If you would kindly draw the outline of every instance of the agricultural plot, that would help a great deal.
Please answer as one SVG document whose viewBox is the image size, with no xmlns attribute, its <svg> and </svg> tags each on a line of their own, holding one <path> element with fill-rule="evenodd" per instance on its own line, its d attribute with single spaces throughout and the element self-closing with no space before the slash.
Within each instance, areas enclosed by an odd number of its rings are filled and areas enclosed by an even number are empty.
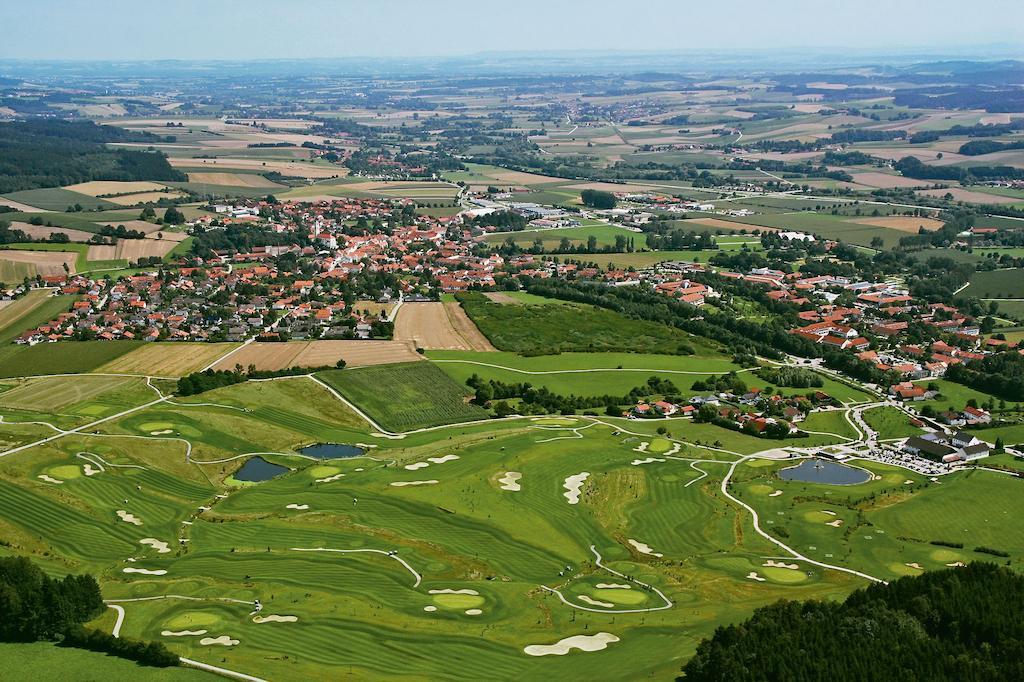
<svg viewBox="0 0 1024 682">
<path fill-rule="evenodd" d="M 467 402 L 467 392 L 431 363 L 405 363 L 358 369 L 324 372 L 319 375 L 323 380 L 368 414 L 384 428 L 396 432 L 486 418 L 487 414 L 483 409 Z"/>
<path fill-rule="evenodd" d="M 113 342 L 101 341 L 88 341 L 69 343 L 44 343 L 29 347 L 12 345 L 0 347 L 0 377 L 18 377 L 57 374 L 73 374 L 90 372 L 102 365 L 135 349 L 144 342 L 122 341 Z"/>
<path fill-rule="evenodd" d="M 169 377 L 183 376 L 202 369 L 238 346 L 233 343 L 198 343 L 152 342 L 142 346 L 99 367 L 95 371 L 102 373 L 116 373 Z"/>
<path fill-rule="evenodd" d="M 586 221 L 590 223 L 578 227 L 543 229 L 545 230 L 526 230 L 515 232 L 498 232 L 487 235 L 484 239 L 488 244 L 499 244 L 511 239 L 518 245 L 522 247 L 529 247 L 539 239 L 544 245 L 545 249 L 556 249 L 564 238 L 574 244 L 585 245 L 590 237 L 594 237 L 597 241 L 598 246 L 609 246 L 614 245 L 617 237 L 633 238 L 642 244 L 644 235 L 627 229 L 595 221 Z"/>
<path fill-rule="evenodd" d="M 0 251 L 0 260 L 6 264 L 0 266 L 0 280 L 10 283 L 19 281 L 26 276 L 32 277 L 36 275 L 47 276 L 62 275 L 76 272 L 77 255 L 73 253 L 50 251 L 34 251 L 5 249 Z"/>
<path fill-rule="evenodd" d="M 342 358 L 350 367 L 416 361 L 422 359 L 410 344 L 399 341 L 348 340 L 318 340 L 306 342 L 272 343 L 253 343 L 225 357 L 215 365 L 215 369 L 232 369 L 238 364 L 244 368 L 252 365 L 261 370 L 275 370 L 293 367 L 310 367 L 333 366 Z"/>
<path fill-rule="evenodd" d="M 971 275 L 969 285 L 962 295 L 988 299 L 1019 299 L 1024 298 L 1024 270 L 1016 269 L 1002 269 L 1004 270 L 979 271 Z M 1002 301 L 999 305 L 1002 309 Z"/>
<path fill-rule="evenodd" d="M 34 290 L 0 309 L 0 344 L 6 344 L 23 332 L 51 320 L 58 314 L 69 310 L 76 297 L 72 296 L 52 296 L 50 291 L 44 290 Z"/>
<path fill-rule="evenodd" d="M 61 212 L 72 206 L 79 205 L 88 210 L 110 208 L 116 208 L 116 204 L 81 193 L 72 191 L 62 188 L 48 188 L 19 191 L 7 194 L 3 198 L 48 211 Z"/>
<path fill-rule="evenodd" d="M 157 183 L 142 181 L 121 182 L 117 181 L 93 181 L 66 186 L 64 189 L 93 197 L 98 197 L 106 195 L 122 195 L 144 193 L 160 192 L 167 187 Z"/>
<path fill-rule="evenodd" d="M 415 348 L 488 351 L 495 349 L 467 315 L 458 303 L 446 302 L 437 303 L 405 303 L 400 309 L 396 319 L 394 337 L 396 341 L 411 343 Z"/>
<path fill-rule="evenodd" d="M 217 185 L 238 186 L 254 188 L 280 188 L 284 186 L 270 180 L 263 176 L 253 173 L 201 173 L 189 172 L 188 177 L 189 183 L 195 183 L 211 185 Z"/>
</svg>

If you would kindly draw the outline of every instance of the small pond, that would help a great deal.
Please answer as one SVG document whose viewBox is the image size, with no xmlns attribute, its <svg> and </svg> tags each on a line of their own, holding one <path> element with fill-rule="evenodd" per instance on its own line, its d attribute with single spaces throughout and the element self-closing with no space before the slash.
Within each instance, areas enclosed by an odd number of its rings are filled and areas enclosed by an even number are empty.
<svg viewBox="0 0 1024 682">
<path fill-rule="evenodd" d="M 871 477 L 870 473 L 862 469 L 847 466 L 828 460 L 816 458 L 805 460 L 798 465 L 780 470 L 778 475 L 784 480 L 836 485 L 852 485 L 867 482 Z"/>
<path fill-rule="evenodd" d="M 302 454 L 320 459 L 336 459 L 356 457 L 364 454 L 365 450 L 359 447 L 345 444 L 323 443 L 319 443 L 299 449 L 298 452 Z"/>
<path fill-rule="evenodd" d="M 288 468 L 280 465 L 269 462 L 261 457 L 255 456 L 246 461 L 244 465 L 235 472 L 233 476 L 237 481 L 252 482 L 260 482 L 270 480 L 288 471 Z"/>
</svg>

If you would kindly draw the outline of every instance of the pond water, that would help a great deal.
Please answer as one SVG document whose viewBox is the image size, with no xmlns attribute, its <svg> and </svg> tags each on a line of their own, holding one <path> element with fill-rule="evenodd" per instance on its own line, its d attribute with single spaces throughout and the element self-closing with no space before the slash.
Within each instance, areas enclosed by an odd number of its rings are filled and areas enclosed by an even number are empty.
<svg viewBox="0 0 1024 682">
<path fill-rule="evenodd" d="M 256 456 L 251 458 L 240 468 L 235 472 L 233 476 L 236 480 L 248 482 L 260 482 L 270 480 L 290 470 L 286 467 L 269 462 L 261 457 Z"/>
<path fill-rule="evenodd" d="M 365 450 L 359 447 L 345 444 L 323 443 L 319 443 L 299 449 L 298 452 L 305 455 L 322 459 L 335 459 L 356 457 L 364 454 Z"/>
<path fill-rule="evenodd" d="M 870 478 L 870 474 L 864 470 L 847 466 L 828 460 L 815 458 L 806 460 L 795 466 L 779 470 L 779 476 L 784 480 L 837 485 L 852 485 L 867 482 Z"/>
</svg>

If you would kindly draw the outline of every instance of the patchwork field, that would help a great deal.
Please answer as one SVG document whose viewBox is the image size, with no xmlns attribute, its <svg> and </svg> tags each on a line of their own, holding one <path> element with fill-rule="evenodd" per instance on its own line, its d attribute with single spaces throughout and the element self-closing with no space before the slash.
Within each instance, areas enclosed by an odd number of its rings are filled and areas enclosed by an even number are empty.
<svg viewBox="0 0 1024 682">
<path fill-rule="evenodd" d="M 37 326 L 52 319 L 58 314 L 69 310 L 76 297 L 70 296 L 52 296 L 52 291 L 39 289 L 31 291 L 22 297 L 6 304 L 0 311 L 0 344 L 5 344 L 13 339 L 26 330 Z"/>
<path fill-rule="evenodd" d="M 93 181 L 66 186 L 64 189 L 94 197 L 104 195 L 150 193 L 162 191 L 166 186 L 157 183 L 141 181 L 129 182 L 107 181 Z"/>
<path fill-rule="evenodd" d="M 487 351 L 496 349 L 472 322 L 458 303 L 443 302 L 439 303 L 404 303 L 396 318 L 394 337 L 397 341 L 408 342 L 419 348 L 430 349 L 449 349 Z"/>
<path fill-rule="evenodd" d="M 164 257 L 179 244 L 178 240 L 148 238 L 144 239 L 118 239 L 114 245 L 89 245 L 87 254 L 88 260 L 124 260 L 132 262 L 148 257 Z"/>
<path fill-rule="evenodd" d="M 348 365 L 353 367 L 392 363 L 417 361 L 422 358 L 409 343 L 398 341 L 356 340 L 318 340 L 305 342 L 271 343 L 253 343 L 226 357 L 216 364 L 215 369 L 230 369 L 240 364 L 243 368 L 254 365 L 261 370 L 275 370 L 293 367 L 309 367 L 332 366 L 340 359 L 344 359 Z"/>
<path fill-rule="evenodd" d="M 239 345 L 234 343 L 200 343 L 150 342 L 99 367 L 95 371 L 102 373 L 118 373 L 170 377 L 182 376 L 204 368 Z"/>
<path fill-rule="evenodd" d="M 73 253 L 50 251 L 37 251 L 2 249 L 0 253 L 0 261 L 9 264 L 0 268 L 0 278 L 7 282 L 19 281 L 25 276 L 33 277 L 37 274 L 42 276 L 61 275 L 76 272 L 77 255 Z M 31 274 L 20 277 L 15 276 L 20 272 L 30 272 Z"/>
<path fill-rule="evenodd" d="M 206 184 L 265 188 L 278 188 L 283 186 L 260 175 L 252 173 L 202 173 L 188 172 L 189 182 Z"/>
</svg>

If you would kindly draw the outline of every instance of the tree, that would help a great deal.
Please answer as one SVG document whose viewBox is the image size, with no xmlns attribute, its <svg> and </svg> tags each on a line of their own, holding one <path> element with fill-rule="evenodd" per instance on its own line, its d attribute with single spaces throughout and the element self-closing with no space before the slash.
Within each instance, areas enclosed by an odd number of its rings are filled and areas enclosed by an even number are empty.
<svg viewBox="0 0 1024 682">
<path fill-rule="evenodd" d="M 184 214 L 175 207 L 169 207 L 165 212 L 163 218 L 164 224 L 175 225 L 180 225 L 186 221 Z"/>
<path fill-rule="evenodd" d="M 612 209 L 618 204 L 614 194 L 604 191 L 588 189 L 581 192 L 581 198 L 584 205 L 591 208 L 602 209 Z"/>
</svg>

